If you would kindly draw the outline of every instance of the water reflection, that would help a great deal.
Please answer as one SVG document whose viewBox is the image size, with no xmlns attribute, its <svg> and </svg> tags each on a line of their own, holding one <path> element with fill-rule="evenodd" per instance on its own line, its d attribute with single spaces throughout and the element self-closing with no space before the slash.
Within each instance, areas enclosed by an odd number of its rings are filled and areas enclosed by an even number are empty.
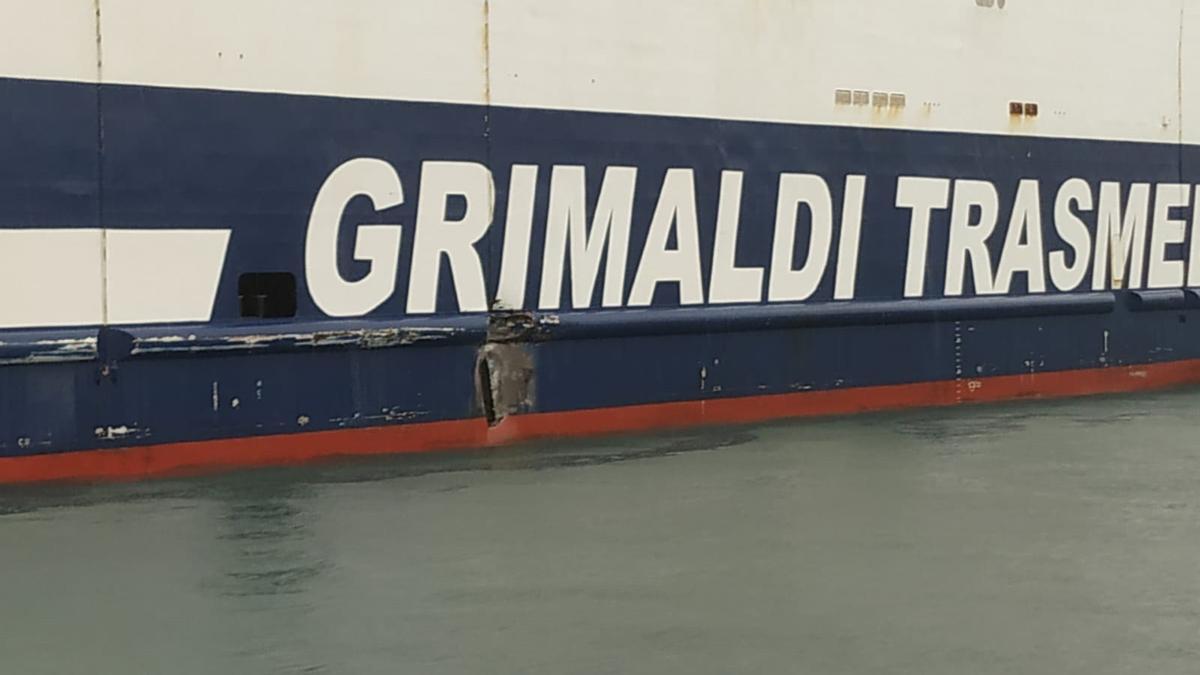
<svg viewBox="0 0 1200 675">
<path fill-rule="evenodd" d="M 245 495 L 241 499 L 218 499 L 222 512 L 219 516 L 220 533 L 215 539 L 227 548 L 226 554 L 230 568 L 222 575 L 227 582 L 220 585 L 222 594 L 235 597 L 280 595 L 303 593 L 308 589 L 308 583 L 328 569 L 329 562 L 314 555 L 310 517 L 305 511 L 300 498 L 294 495 L 268 497 Z"/>
<path fill-rule="evenodd" d="M 317 606 L 313 585 L 333 567 L 330 556 L 316 537 L 314 529 L 317 488 L 313 485 L 269 479 L 261 482 L 239 481 L 212 490 L 205 498 L 211 503 L 215 568 L 201 585 L 202 592 L 222 599 L 222 614 L 229 618 L 234 634 L 236 658 L 262 664 L 269 672 L 292 673 L 326 673 L 324 659 L 313 653 L 304 635 L 312 634 Z"/>
</svg>

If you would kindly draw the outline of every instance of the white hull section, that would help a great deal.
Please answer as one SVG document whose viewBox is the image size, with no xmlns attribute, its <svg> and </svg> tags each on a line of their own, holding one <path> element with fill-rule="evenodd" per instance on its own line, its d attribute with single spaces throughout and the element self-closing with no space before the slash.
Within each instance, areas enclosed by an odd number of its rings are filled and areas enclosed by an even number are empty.
<svg viewBox="0 0 1200 675">
<path fill-rule="evenodd" d="M 1200 3 L 1188 0 L 1008 0 L 1002 10 L 984 0 L 758 0 L 748 3 L 725 0 L 308 0 L 41 0 L 0 2 L 0 74 L 17 77 L 338 96 L 707 117 L 711 118 L 1200 144 L 1200 100 L 1200 49 Z M 835 104 L 838 89 L 905 96 L 903 107 Z M 1010 102 L 1038 103 L 1037 118 L 1009 116 Z"/>
</svg>

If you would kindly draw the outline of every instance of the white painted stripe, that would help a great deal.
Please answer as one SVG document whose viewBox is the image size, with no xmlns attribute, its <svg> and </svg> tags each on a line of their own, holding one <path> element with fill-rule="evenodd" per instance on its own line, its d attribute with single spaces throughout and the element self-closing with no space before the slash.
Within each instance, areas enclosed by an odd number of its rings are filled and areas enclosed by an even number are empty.
<svg viewBox="0 0 1200 675">
<path fill-rule="evenodd" d="M 104 322 L 104 270 L 101 264 L 103 251 L 107 251 L 107 286 L 108 322 L 112 325 L 210 321 L 230 234 L 227 230 L 107 230 L 105 244 L 100 229 L 5 229 L 0 233 L 0 328 L 60 327 L 98 325 Z"/>
<path fill-rule="evenodd" d="M 97 229 L 40 229 L 36 230 L 0 230 L 0 328 L 53 327 L 97 325 L 102 322 L 101 232 Z"/>
<path fill-rule="evenodd" d="M 109 323 L 114 325 L 179 322 L 208 322 L 211 318 L 231 231 L 225 230 L 111 230 L 107 232 L 107 305 Z"/>
</svg>

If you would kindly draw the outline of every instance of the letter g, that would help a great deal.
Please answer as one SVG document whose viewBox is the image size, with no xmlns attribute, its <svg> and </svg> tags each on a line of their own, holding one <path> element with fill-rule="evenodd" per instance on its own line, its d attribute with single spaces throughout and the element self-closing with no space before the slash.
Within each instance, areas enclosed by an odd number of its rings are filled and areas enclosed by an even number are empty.
<svg viewBox="0 0 1200 675">
<path fill-rule="evenodd" d="M 309 291 L 316 305 L 330 317 L 356 317 L 366 315 L 384 303 L 395 291 L 402 227 L 398 225 L 358 225 L 353 258 L 371 264 L 371 270 L 363 279 L 351 282 L 340 275 L 337 263 L 337 245 L 340 223 L 346 207 L 355 196 L 363 195 L 370 198 L 376 210 L 381 211 L 401 205 L 404 201 L 403 188 L 398 174 L 389 163 L 379 159 L 355 158 L 336 168 L 320 189 L 311 213 L 306 237 L 305 268 Z"/>
</svg>

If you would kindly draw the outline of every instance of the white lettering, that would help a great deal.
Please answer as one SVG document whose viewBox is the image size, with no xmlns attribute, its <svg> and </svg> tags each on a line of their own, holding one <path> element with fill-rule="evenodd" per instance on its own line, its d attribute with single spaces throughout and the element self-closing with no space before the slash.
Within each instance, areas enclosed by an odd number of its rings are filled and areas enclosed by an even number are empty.
<svg viewBox="0 0 1200 675">
<path fill-rule="evenodd" d="M 852 175 L 846 178 L 841 220 L 834 296 L 835 300 L 852 300 L 855 296 L 861 232 L 866 184 L 866 176 Z"/>
<path fill-rule="evenodd" d="M 692 169 L 671 169 L 667 171 L 630 296 L 630 306 L 650 306 L 658 284 L 668 282 L 679 283 L 681 305 L 704 304 L 704 296 L 699 245 L 699 230 L 695 192 L 694 173 Z M 667 249 L 672 228 L 676 231 L 677 249 Z"/>
<path fill-rule="evenodd" d="M 1190 237 L 1188 287 L 1200 287 L 1200 185 L 1197 185 L 1193 205 L 1192 223 Z"/>
<path fill-rule="evenodd" d="M 371 263 L 371 271 L 359 281 L 348 281 L 339 273 L 337 261 L 337 244 L 341 219 L 347 206 L 354 197 L 362 195 L 369 198 L 378 212 L 404 204 L 404 196 L 401 181 L 394 168 L 385 161 L 367 158 L 357 158 L 346 162 L 332 172 L 320 189 L 311 213 L 306 237 L 305 266 L 308 287 L 315 304 L 325 313 L 334 317 L 352 317 L 364 315 L 379 307 L 394 293 L 402 231 L 400 225 L 359 225 L 356 229 L 354 256 L 356 260 Z"/>
<path fill-rule="evenodd" d="M 946 209 L 949 204 L 950 180 L 942 178 L 900 177 L 897 184 L 896 207 L 912 209 L 906 268 L 905 298 L 918 298 L 923 296 L 924 292 L 929 231 L 932 211 Z"/>
<path fill-rule="evenodd" d="M 581 166 L 555 166 L 552 173 L 539 306 L 543 311 L 560 308 L 564 269 L 568 240 L 570 244 L 572 306 L 577 309 L 590 307 L 602 256 L 607 244 L 607 260 L 602 302 L 604 307 L 620 307 L 623 300 L 625 279 L 637 169 L 632 167 L 610 167 L 606 170 L 589 232 L 587 217 L 585 169 Z"/>
<path fill-rule="evenodd" d="M 1093 207 L 1093 196 L 1090 186 L 1084 179 L 1072 178 L 1065 182 L 1060 188 L 1056 198 L 1055 209 L 1055 227 L 1059 236 L 1072 250 L 1072 263 L 1068 265 L 1066 251 L 1057 250 L 1049 253 L 1049 265 L 1051 278 L 1058 291 L 1069 292 L 1075 290 L 1083 281 L 1086 276 L 1091 254 L 1091 236 L 1087 226 L 1072 210 L 1074 204 L 1082 211 L 1091 211 Z"/>
<path fill-rule="evenodd" d="M 716 304 L 739 303 L 756 303 L 762 300 L 764 269 L 757 267 L 740 268 L 736 266 L 736 255 L 742 197 L 743 173 L 739 171 L 722 171 L 712 272 L 710 281 L 709 302 Z"/>
<path fill-rule="evenodd" d="M 492 176 L 487 167 L 477 163 L 428 161 L 423 163 L 413 257 L 408 296 L 408 314 L 428 314 L 436 311 L 440 267 L 443 255 L 448 260 L 460 312 L 487 312 L 488 304 L 482 264 L 475 245 L 486 233 L 492 221 L 494 205 L 494 186 Z M 465 212 L 460 220 L 452 221 L 446 219 L 447 199 L 453 195 L 464 197 L 466 203 Z"/>
<path fill-rule="evenodd" d="M 519 310 L 524 308 L 528 272 L 529 254 L 538 167 L 534 165 L 513 165 L 509 186 L 500 277 L 495 304 L 498 309 Z"/>
<path fill-rule="evenodd" d="M 993 282 L 991 262 L 987 248 L 987 240 L 994 231 L 998 217 L 998 195 L 993 184 L 987 181 L 967 180 L 956 180 L 952 210 L 946 268 L 945 296 L 960 296 L 963 292 L 966 262 L 970 260 L 976 294 L 989 294 L 993 292 Z M 980 213 L 978 222 L 971 223 L 971 214 L 977 207 Z"/>
<path fill-rule="evenodd" d="M 1021 180 L 1018 189 L 993 289 L 994 293 L 1005 294 L 1010 292 L 1013 276 L 1017 271 L 1027 274 L 1027 288 L 1030 293 L 1042 293 L 1046 291 L 1040 192 L 1039 182 L 1035 180 Z"/>
<path fill-rule="evenodd" d="M 1150 185 L 1145 183 L 1131 185 L 1126 211 L 1122 215 L 1121 184 L 1114 182 L 1103 182 L 1101 186 L 1093 274 L 1093 290 L 1106 290 L 1109 286 L 1109 266 L 1111 262 L 1111 285 L 1113 289 L 1141 287 L 1145 254 L 1145 239 L 1146 221 L 1149 214 Z M 1129 277 L 1124 276 L 1128 269 Z"/>
<path fill-rule="evenodd" d="M 1191 189 L 1189 185 L 1177 184 L 1158 184 L 1156 189 L 1148 274 L 1148 287 L 1153 288 L 1171 288 L 1182 287 L 1185 276 L 1184 260 L 1167 258 L 1167 246 L 1184 244 L 1186 221 L 1171 218 L 1171 210 L 1189 206 Z"/>
<path fill-rule="evenodd" d="M 784 173 L 780 176 L 770 280 L 769 297 L 771 302 L 805 301 L 816 292 L 827 267 L 832 241 L 832 199 L 827 183 L 817 175 Z M 807 204 L 811 213 L 810 238 L 807 257 L 803 266 L 797 270 L 792 267 L 795 251 L 797 220 L 800 204 Z"/>
</svg>

